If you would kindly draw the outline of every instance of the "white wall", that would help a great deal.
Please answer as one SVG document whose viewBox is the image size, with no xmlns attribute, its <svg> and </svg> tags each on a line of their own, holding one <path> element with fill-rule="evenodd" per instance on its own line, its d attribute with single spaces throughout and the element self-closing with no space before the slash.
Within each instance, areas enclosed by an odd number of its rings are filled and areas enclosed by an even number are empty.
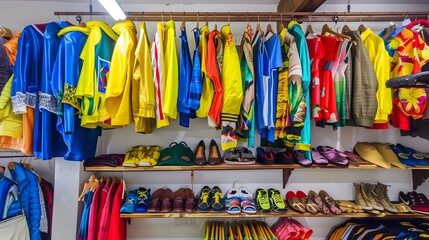
<svg viewBox="0 0 429 240">
<path fill-rule="evenodd" d="M 355 170 L 302 169 L 294 171 L 286 188 L 281 191 L 285 194 L 289 190 L 316 190 L 325 189 L 336 199 L 353 199 L 352 183 L 362 181 L 375 182 L 379 181 L 391 185 L 389 193 L 392 200 L 397 200 L 398 191 L 408 191 L 412 189 L 411 171 L 391 170 Z M 220 143 L 220 132 L 208 127 L 205 119 L 192 120 L 190 129 L 181 128 L 176 121 L 169 127 L 157 130 L 152 135 L 136 134 L 132 125 L 122 129 L 104 131 L 99 143 L 99 152 L 111 153 L 126 152 L 132 145 L 147 144 L 158 144 L 165 148 L 173 141 L 185 140 L 192 149 L 202 138 L 208 143 L 212 138 Z M 81 173 L 81 166 L 61 160 L 57 160 L 56 172 L 55 219 L 54 228 L 54 239 L 75 239 L 73 233 L 78 225 L 76 200 L 81 188 L 78 184 L 87 181 L 87 173 Z M 324 129 L 312 127 L 312 139 L 314 145 L 329 145 L 344 150 L 351 150 L 357 141 L 401 142 L 422 151 L 428 150 L 429 142 L 418 138 L 400 137 L 397 130 L 391 129 L 387 131 L 347 127 L 334 131 L 328 127 Z M 0 1 L 0 25 L 11 28 L 15 32 L 28 24 L 59 20 L 53 15 L 53 11 L 88 11 L 88 4 L 72 3 L 21 1 Z M 232 183 L 237 180 L 251 191 L 261 188 L 273 187 L 282 189 L 282 170 L 264 170 L 262 171 L 196 171 L 194 189 L 197 193 L 202 186 L 207 185 L 211 186 L 218 185 L 225 192 L 230 188 Z M 175 219 L 133 219 L 128 228 L 129 239 L 201 239 L 205 219 L 196 219 L 196 226 L 175 226 Z M 150 187 L 154 190 L 160 187 L 170 187 L 173 191 L 181 187 L 190 187 L 190 172 L 179 172 L 109 173 L 110 176 L 125 177 L 129 190 L 140 186 Z M 257 5 L 235 4 L 218 5 L 214 4 L 195 4 L 191 5 L 173 4 L 169 6 L 152 4 L 123 4 L 124 11 L 208 11 L 276 11 L 276 5 Z M 324 239 L 332 226 L 344 220 L 343 218 L 308 218 L 299 220 L 315 230 L 313 239 Z M 387 10 L 385 5 L 352 5 L 352 11 L 373 11 L 421 10 L 423 6 L 405 5 L 391 5 Z M 247 23 L 231 23 L 232 29 L 238 41 Z M 321 11 L 344 11 L 345 5 L 328 4 L 321 7 Z M 364 23 L 376 32 L 386 27 L 389 23 Z M 194 22 L 187 22 L 191 51 L 194 47 L 191 29 L 196 26 Z M 151 22 L 146 25 L 151 36 L 155 33 L 155 23 Z M 99 17 L 93 19 L 105 20 L 110 24 L 114 23 L 109 16 Z M 51 172 L 52 165 L 44 165 L 40 171 Z M 316 32 L 321 30 L 322 23 L 312 23 Z M 75 23 L 74 16 L 60 18 Z M 354 30 L 360 23 L 348 23 Z M 100 10 L 96 0 L 94 2 L 94 11 Z M 426 184 L 421 190 L 428 193 Z M 340 28 L 344 22 L 341 18 L 339 25 Z M 268 222 L 276 220 L 269 217 Z M 90 19 L 84 17 L 85 22 Z M 223 24 L 218 22 L 219 28 Z M 167 13 L 164 20 L 168 19 Z M 304 30 L 307 24 L 303 24 Z"/>
</svg>

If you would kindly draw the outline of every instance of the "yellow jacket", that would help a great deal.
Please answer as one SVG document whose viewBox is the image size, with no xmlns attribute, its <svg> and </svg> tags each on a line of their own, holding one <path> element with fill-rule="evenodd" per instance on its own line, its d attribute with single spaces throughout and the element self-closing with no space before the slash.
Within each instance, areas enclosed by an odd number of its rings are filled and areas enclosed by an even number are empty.
<svg viewBox="0 0 429 240">
<path fill-rule="evenodd" d="M 389 55 L 384 46 L 384 42 L 382 38 L 372 32 L 370 28 L 367 28 L 361 35 L 364 45 L 368 51 L 369 57 L 374 67 L 374 68 L 378 82 L 378 87 L 376 95 L 377 100 L 378 104 L 377 112 L 375 118 L 375 123 L 384 123 L 388 122 L 388 116 L 392 110 L 392 98 L 391 89 L 386 88 L 385 82 L 390 79 L 390 59 Z"/>
<path fill-rule="evenodd" d="M 12 110 L 11 94 L 12 84 L 13 74 L 4 87 L 1 93 L 0 100 L 0 136 L 5 136 L 17 139 L 22 139 L 23 135 L 23 131 L 22 116 L 21 114 L 14 114 Z"/>
<path fill-rule="evenodd" d="M 178 64 L 176 47 L 175 36 L 175 23 L 172 19 L 166 23 L 165 30 L 165 52 L 164 50 L 165 58 L 164 56 L 166 66 L 165 67 L 166 72 L 165 87 L 165 91 L 162 99 L 164 106 L 164 114 L 172 119 L 176 119 L 178 111 L 177 112 L 178 90 Z"/>
<path fill-rule="evenodd" d="M 240 111 L 243 95 L 241 72 L 240 66 L 240 62 L 239 58 L 232 33 L 229 24 L 221 28 L 222 41 L 224 46 L 223 58 L 222 75 L 223 101 L 221 117 L 222 121 L 227 121 L 236 122 L 238 118 Z"/>
<path fill-rule="evenodd" d="M 200 100 L 200 108 L 196 112 L 197 117 L 202 118 L 208 116 L 212 103 L 214 95 L 214 87 L 212 82 L 207 73 L 206 67 L 206 63 L 208 47 L 207 43 L 209 42 L 207 38 L 209 33 L 209 29 L 207 25 L 200 28 L 200 44 L 199 48 L 201 51 L 201 69 L 203 82 L 202 85 L 202 94 Z"/>
<path fill-rule="evenodd" d="M 107 116 L 105 116 L 104 123 L 113 126 L 124 126 L 130 124 L 132 121 L 131 100 L 131 84 L 133 73 L 134 56 L 137 42 L 136 35 L 136 28 L 134 23 L 130 19 L 116 23 L 112 28 L 119 37 L 116 42 L 111 61 L 110 70 L 108 77 L 108 83 L 106 88 L 105 105 Z"/>
<path fill-rule="evenodd" d="M 104 102 L 106 89 L 110 66 L 110 62 L 115 42 L 118 38 L 115 32 L 105 23 L 98 21 L 91 21 L 86 23 L 86 25 L 90 30 L 87 41 L 80 56 L 83 61 L 83 64 L 76 90 L 76 97 L 81 99 L 81 127 L 95 128 L 98 126 L 109 127 L 101 123 L 105 114 Z"/>
<path fill-rule="evenodd" d="M 155 95 L 155 86 L 153 80 L 153 72 L 151 64 L 150 45 L 145 23 L 143 22 L 140 26 L 140 35 L 135 54 L 132 87 L 132 108 L 135 127 L 136 132 L 145 133 L 151 133 L 156 126 L 156 121 L 155 108 L 156 104 Z"/>
</svg>

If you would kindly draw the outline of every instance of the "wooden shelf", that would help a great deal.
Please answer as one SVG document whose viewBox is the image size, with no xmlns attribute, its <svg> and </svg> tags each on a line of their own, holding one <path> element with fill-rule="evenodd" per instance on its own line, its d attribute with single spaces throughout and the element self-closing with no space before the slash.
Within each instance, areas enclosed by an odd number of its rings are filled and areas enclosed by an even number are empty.
<svg viewBox="0 0 429 240">
<path fill-rule="evenodd" d="M 382 213 L 377 215 L 366 213 L 362 213 L 350 214 L 346 213 L 338 215 L 330 214 L 328 215 L 320 213 L 318 214 L 302 213 L 298 213 L 290 210 L 286 213 L 267 213 L 247 214 L 243 213 L 237 214 L 228 214 L 227 212 L 223 212 L 215 213 L 217 212 L 199 213 L 200 212 L 192 213 L 142 213 L 124 214 L 120 214 L 120 218 L 265 218 L 288 217 L 332 217 L 355 218 L 429 218 L 429 215 L 414 213 L 400 213 L 396 214 L 390 213 Z"/>
<path fill-rule="evenodd" d="M 322 166 L 314 165 L 310 167 L 306 167 L 296 164 L 280 164 L 264 165 L 260 164 L 246 165 L 237 165 L 219 164 L 221 165 L 187 166 L 164 166 L 142 167 L 121 167 L 123 166 L 115 167 L 96 166 L 92 167 L 85 167 L 85 171 L 98 172 L 129 172 L 152 171 L 191 171 L 196 170 L 200 171 L 217 170 L 253 170 L 276 169 L 384 169 L 374 164 L 356 165 L 350 165 L 347 167 L 343 167 L 330 164 L 326 166 Z M 406 169 L 423 170 L 429 170 L 429 166 L 420 166 L 416 167 L 409 167 Z M 390 169 L 398 169 L 400 168 L 393 167 Z"/>
</svg>

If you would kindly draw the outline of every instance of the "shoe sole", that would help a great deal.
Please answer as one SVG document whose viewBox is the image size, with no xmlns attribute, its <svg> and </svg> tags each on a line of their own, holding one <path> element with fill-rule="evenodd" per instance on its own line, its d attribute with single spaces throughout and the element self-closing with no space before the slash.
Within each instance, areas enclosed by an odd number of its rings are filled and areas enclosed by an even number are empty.
<svg viewBox="0 0 429 240">
<path fill-rule="evenodd" d="M 429 215 L 429 212 L 425 212 L 416 210 L 412 210 L 413 212 L 422 214 Z"/>
</svg>

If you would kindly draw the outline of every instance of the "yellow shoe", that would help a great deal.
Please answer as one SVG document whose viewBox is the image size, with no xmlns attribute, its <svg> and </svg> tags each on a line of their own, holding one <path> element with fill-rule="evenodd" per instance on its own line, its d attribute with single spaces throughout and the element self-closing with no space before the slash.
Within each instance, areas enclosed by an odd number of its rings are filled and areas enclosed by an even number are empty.
<svg viewBox="0 0 429 240">
<path fill-rule="evenodd" d="M 146 156 L 146 152 L 145 154 L 146 148 L 146 146 L 135 146 L 131 148 L 130 149 L 126 155 L 123 163 L 122 166 L 127 167 L 134 167 L 139 166 L 139 164 L 140 160 L 145 158 Z"/>
<path fill-rule="evenodd" d="M 156 145 L 152 145 L 154 146 L 147 146 L 145 152 L 145 157 L 141 159 L 140 160 L 138 164 L 140 166 L 152 166 L 156 165 L 160 155 L 160 147 Z"/>
</svg>

